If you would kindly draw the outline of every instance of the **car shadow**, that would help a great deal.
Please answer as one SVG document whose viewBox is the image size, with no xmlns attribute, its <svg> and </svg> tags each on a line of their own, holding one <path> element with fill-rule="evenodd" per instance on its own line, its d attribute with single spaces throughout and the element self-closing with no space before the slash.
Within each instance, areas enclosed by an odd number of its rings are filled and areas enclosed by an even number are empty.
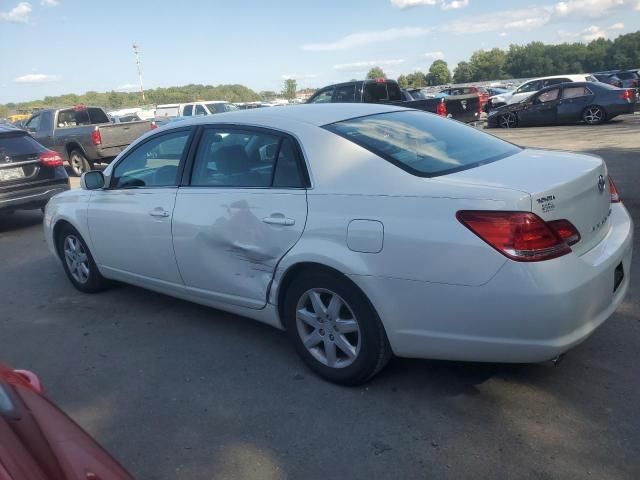
<svg viewBox="0 0 640 480">
<path fill-rule="evenodd" d="M 42 223 L 43 216 L 40 210 L 30 210 L 28 211 L 18 211 L 11 213 L 0 213 L 0 234 L 29 228 Z"/>
</svg>

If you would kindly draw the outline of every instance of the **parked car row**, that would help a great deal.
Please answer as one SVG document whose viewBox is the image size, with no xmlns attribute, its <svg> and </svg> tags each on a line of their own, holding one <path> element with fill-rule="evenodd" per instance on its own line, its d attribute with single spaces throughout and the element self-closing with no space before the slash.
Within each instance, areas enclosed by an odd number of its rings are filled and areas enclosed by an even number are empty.
<svg viewBox="0 0 640 480">
<path fill-rule="evenodd" d="M 419 98 L 401 89 L 396 81 L 384 78 L 352 81 L 327 86 L 320 89 L 307 100 L 306 104 L 344 103 L 363 103 L 396 105 L 425 111 L 452 118 L 467 123 L 479 120 L 482 112 L 482 106 L 481 97 L 476 93 L 465 94 L 450 98 Z"/>
<path fill-rule="evenodd" d="M 582 122 L 590 125 L 597 125 L 612 119 L 620 115 L 634 113 L 637 97 L 635 90 L 618 88 L 602 82 L 586 81 L 588 82 L 567 82 L 548 86 L 516 103 L 512 103 L 489 111 L 487 122 L 487 127 L 513 128 L 521 126 L 564 124 Z"/>
</svg>

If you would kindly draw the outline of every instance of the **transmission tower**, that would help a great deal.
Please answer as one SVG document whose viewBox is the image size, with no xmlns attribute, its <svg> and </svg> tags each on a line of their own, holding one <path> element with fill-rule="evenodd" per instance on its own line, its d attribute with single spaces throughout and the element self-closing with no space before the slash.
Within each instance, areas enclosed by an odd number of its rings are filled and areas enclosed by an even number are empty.
<svg viewBox="0 0 640 480">
<path fill-rule="evenodd" d="M 138 74 L 140 87 L 140 91 L 142 98 L 143 102 L 145 102 L 145 95 L 143 86 L 142 75 L 142 70 L 140 58 L 140 47 L 135 42 L 133 45 L 133 50 L 135 55 L 136 61 L 137 70 Z"/>
</svg>

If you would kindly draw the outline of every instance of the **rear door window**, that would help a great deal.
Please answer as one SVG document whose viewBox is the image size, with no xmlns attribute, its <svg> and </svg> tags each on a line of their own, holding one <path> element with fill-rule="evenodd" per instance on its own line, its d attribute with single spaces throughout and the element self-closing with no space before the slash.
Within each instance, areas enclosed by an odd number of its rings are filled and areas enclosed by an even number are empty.
<svg viewBox="0 0 640 480">
<path fill-rule="evenodd" d="M 575 98 L 592 95 L 592 92 L 588 88 L 583 86 L 577 87 L 565 87 L 563 91 L 562 98 L 567 99 Z"/>
<path fill-rule="evenodd" d="M 207 111 L 205 109 L 201 104 L 197 104 L 195 107 L 195 115 L 207 115 Z"/>
<path fill-rule="evenodd" d="M 460 123 L 447 121 L 433 115 L 426 115 L 422 112 L 412 111 L 400 111 L 350 119 L 324 126 L 324 128 L 370 151 L 413 175 L 424 177 L 432 177 L 472 168 L 495 161 L 520 152 L 520 148 L 497 138 Z"/>
<path fill-rule="evenodd" d="M 402 95 L 401 90 L 396 82 L 387 82 L 387 89 L 388 99 L 391 101 L 399 101 L 402 99 Z"/>
</svg>

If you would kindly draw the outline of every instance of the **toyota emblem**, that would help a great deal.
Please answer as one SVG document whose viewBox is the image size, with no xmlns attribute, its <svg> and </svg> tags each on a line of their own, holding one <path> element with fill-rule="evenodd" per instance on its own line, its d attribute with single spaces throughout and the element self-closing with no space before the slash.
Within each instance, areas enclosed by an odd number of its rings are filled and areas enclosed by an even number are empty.
<svg viewBox="0 0 640 480">
<path fill-rule="evenodd" d="M 599 175 L 598 181 L 597 185 L 599 190 L 601 193 L 604 192 L 606 183 L 603 175 Z"/>
</svg>

